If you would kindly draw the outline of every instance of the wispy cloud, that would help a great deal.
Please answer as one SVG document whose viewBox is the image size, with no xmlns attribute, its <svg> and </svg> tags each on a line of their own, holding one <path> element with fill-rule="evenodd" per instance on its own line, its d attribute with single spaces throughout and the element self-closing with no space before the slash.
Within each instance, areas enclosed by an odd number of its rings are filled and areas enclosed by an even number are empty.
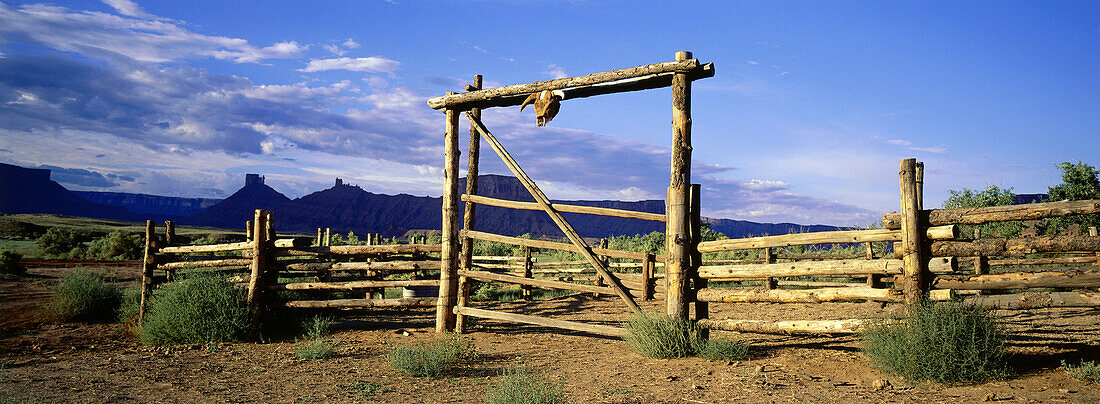
<svg viewBox="0 0 1100 404">
<path fill-rule="evenodd" d="M 344 70 L 364 72 L 382 72 L 391 73 L 397 70 L 401 66 L 399 62 L 381 57 L 350 58 L 343 57 L 342 58 L 326 59 L 311 59 L 307 66 L 299 70 L 303 72 L 315 72 L 333 70 Z"/>
<path fill-rule="evenodd" d="M 128 0 L 101 0 L 106 4 L 115 9 L 120 14 L 131 17 L 142 18 L 153 18 L 153 16 L 145 12 L 142 8 L 132 1 Z"/>
</svg>

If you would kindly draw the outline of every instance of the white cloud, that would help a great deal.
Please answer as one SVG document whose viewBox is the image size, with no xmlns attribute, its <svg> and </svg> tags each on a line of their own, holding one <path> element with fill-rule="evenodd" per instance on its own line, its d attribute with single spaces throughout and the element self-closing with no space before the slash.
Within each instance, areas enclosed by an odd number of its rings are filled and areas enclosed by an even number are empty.
<svg viewBox="0 0 1100 404">
<path fill-rule="evenodd" d="M 311 59 L 305 68 L 298 70 L 304 72 L 315 72 L 331 70 L 344 70 L 366 72 L 384 72 L 391 73 L 396 70 L 400 66 L 400 62 L 380 57 L 351 58 L 341 57 L 343 58 L 323 59 Z"/>
<path fill-rule="evenodd" d="M 113 8 L 122 15 L 146 19 L 151 18 L 155 17 L 145 12 L 142 8 L 132 1 L 128 0 L 102 0 L 102 2 Z"/>
<path fill-rule="evenodd" d="M 889 141 L 888 139 L 888 143 L 895 145 L 904 146 L 911 146 L 912 142 L 906 140 L 894 139 L 890 139 Z"/>
<path fill-rule="evenodd" d="M 549 64 L 543 73 L 555 79 L 569 77 L 565 71 L 560 67 L 554 64 Z"/>
<path fill-rule="evenodd" d="M 351 49 L 355 49 L 360 47 L 361 45 L 351 38 L 347 38 L 342 44 L 345 48 Z"/>
<path fill-rule="evenodd" d="M 322 45 L 322 48 L 338 56 L 342 56 L 346 54 L 347 52 L 339 47 L 338 45 Z"/>
</svg>

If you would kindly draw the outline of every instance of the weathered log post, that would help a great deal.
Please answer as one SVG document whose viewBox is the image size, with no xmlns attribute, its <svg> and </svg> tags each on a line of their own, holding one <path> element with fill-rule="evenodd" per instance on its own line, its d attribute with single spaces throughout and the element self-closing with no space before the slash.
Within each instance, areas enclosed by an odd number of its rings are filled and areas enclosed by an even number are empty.
<svg viewBox="0 0 1100 404">
<path fill-rule="evenodd" d="M 176 238 L 174 221 L 165 221 L 165 246 L 171 246 L 175 244 L 177 240 Z M 172 281 L 176 279 L 176 269 L 166 269 L 166 281 Z"/>
<path fill-rule="evenodd" d="M 917 161 L 915 167 L 915 171 L 914 173 L 916 185 L 915 194 L 915 198 L 917 202 L 917 210 L 924 210 L 923 203 L 923 196 L 924 174 L 924 162 Z"/>
<path fill-rule="evenodd" d="M 609 243 L 608 238 L 601 238 L 599 245 L 599 248 L 604 249 L 608 249 Z M 606 286 L 605 282 L 600 276 L 596 276 L 594 281 L 594 285 L 601 287 Z M 610 272 L 612 268 L 608 265 L 610 261 L 609 257 L 603 256 L 601 260 L 605 267 L 607 267 Z M 599 293 L 594 293 L 592 297 L 599 297 Z"/>
<path fill-rule="evenodd" d="M 265 230 L 265 239 L 273 242 L 273 241 L 277 239 L 274 228 L 273 211 L 266 211 Z"/>
<path fill-rule="evenodd" d="M 248 220 L 250 221 L 246 221 L 246 241 L 252 241 L 252 239 L 254 232 L 254 224 L 252 220 Z"/>
<path fill-rule="evenodd" d="M 476 128 L 470 127 L 470 140 L 467 159 L 466 195 L 477 195 L 477 183 L 479 167 L 480 134 Z M 468 237 L 461 237 L 460 266 L 462 270 L 468 271 L 473 269 L 473 240 Z M 462 229 L 474 230 L 475 224 L 476 204 L 471 201 L 465 201 Z M 456 304 L 461 307 L 465 307 L 468 300 L 470 286 L 467 277 L 461 276 L 458 281 L 458 295 Z M 459 333 L 466 332 L 465 316 L 461 314 L 456 314 L 455 321 L 455 331 Z M 473 82 L 466 90 L 475 91 L 481 89 L 483 80 L 482 75 L 475 75 Z M 482 114 L 480 108 L 472 108 L 469 113 L 479 120 Z"/>
<path fill-rule="evenodd" d="M 899 166 L 899 182 L 901 205 L 902 229 L 902 248 L 903 270 L 901 287 L 906 303 L 916 303 L 923 299 L 923 294 L 925 287 L 927 267 L 923 257 L 923 239 L 924 231 L 921 227 L 919 216 L 921 203 L 919 199 L 916 173 L 917 169 L 917 163 L 915 159 L 901 159 Z"/>
<path fill-rule="evenodd" d="M 667 288 L 666 293 L 666 306 L 667 314 L 676 319 L 689 320 L 688 294 L 690 262 L 689 197 L 691 180 L 691 81 L 687 73 L 675 73 L 672 80 L 673 110 L 673 139 L 672 144 L 670 185 L 667 192 L 666 207 L 666 260 L 665 267 Z M 692 59 L 692 53 L 680 50 L 675 56 L 677 61 Z"/>
<path fill-rule="evenodd" d="M 698 245 L 701 240 L 702 233 L 701 224 L 701 186 L 697 184 L 691 184 L 689 192 L 689 232 L 690 238 L 689 249 L 690 263 L 688 273 L 692 283 L 691 293 L 688 297 L 694 304 L 696 321 L 709 318 L 709 303 L 700 301 L 696 297 L 696 291 L 707 288 L 707 280 L 700 277 L 698 269 L 702 262 L 702 256 L 698 249 Z M 698 329 L 698 337 L 705 340 L 709 338 L 709 329 Z"/>
<path fill-rule="evenodd" d="M 866 260 L 873 260 L 874 258 L 873 246 L 873 242 L 866 242 Z M 869 274 L 866 279 L 866 286 L 869 287 L 874 288 L 877 284 L 876 280 L 876 276 L 873 274 Z"/>
<path fill-rule="evenodd" d="M 318 226 L 316 233 L 316 239 L 314 245 L 314 246 L 318 246 L 318 247 L 323 245 L 322 242 L 323 233 L 322 229 Z"/>
<path fill-rule="evenodd" d="M 533 268 L 532 251 L 531 247 L 524 246 L 523 267 L 523 278 L 533 278 Z M 529 285 L 521 285 L 521 295 L 524 300 L 532 300 L 532 287 Z"/>
<path fill-rule="evenodd" d="M 324 239 L 323 246 L 331 246 L 331 228 L 327 227 L 324 230 Z"/>
<path fill-rule="evenodd" d="M 155 234 L 155 224 L 153 220 L 146 220 L 144 258 L 142 262 L 142 275 L 141 294 L 139 307 L 138 320 L 139 324 L 143 323 L 148 304 L 152 297 L 152 291 L 154 284 L 153 276 L 156 265 L 155 255 L 156 251 Z"/>
<path fill-rule="evenodd" d="M 642 264 L 642 282 L 643 300 L 649 301 L 654 299 L 655 286 L 654 282 L 655 258 L 654 254 L 650 253 L 645 255 Z"/>
<path fill-rule="evenodd" d="M 267 226 L 266 221 L 268 217 L 265 211 L 257 209 L 254 216 L 254 223 L 252 237 L 252 261 L 250 267 L 251 274 L 249 280 L 247 298 L 251 324 L 255 328 L 259 329 L 261 318 L 261 307 L 260 300 L 265 286 L 265 265 L 267 264 L 266 231 Z"/>
<path fill-rule="evenodd" d="M 459 119 L 460 110 L 446 108 L 444 175 L 444 186 L 442 200 L 442 219 L 441 264 L 439 294 L 437 302 L 436 329 L 437 333 L 443 333 L 454 329 L 455 317 L 453 309 L 457 302 L 456 298 L 459 245 L 458 231 L 460 224 L 458 220 L 458 205 L 460 197 L 458 190 L 459 159 L 460 153 L 458 143 Z M 448 95 L 455 94 L 448 91 Z"/>
<path fill-rule="evenodd" d="M 1097 227 L 1091 225 L 1088 229 L 1089 236 L 1093 237 L 1097 237 L 1098 235 Z M 1094 256 L 1096 260 L 1093 265 L 1100 269 L 1100 252 L 1094 252 Z"/>
<path fill-rule="evenodd" d="M 762 249 L 761 258 L 765 264 L 772 264 L 776 263 L 776 255 L 774 251 L 773 247 L 766 247 Z M 765 279 L 762 285 L 764 289 L 774 289 L 777 287 L 776 280 L 773 276 Z"/>
</svg>

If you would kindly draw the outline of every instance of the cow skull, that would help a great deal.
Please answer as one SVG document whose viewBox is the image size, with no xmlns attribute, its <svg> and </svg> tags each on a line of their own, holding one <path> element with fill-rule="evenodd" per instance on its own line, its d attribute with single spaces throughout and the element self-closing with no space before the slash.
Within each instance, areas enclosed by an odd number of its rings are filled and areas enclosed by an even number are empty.
<svg viewBox="0 0 1100 404">
<path fill-rule="evenodd" d="M 564 99 L 565 93 L 560 90 L 544 90 L 537 93 L 533 93 L 526 98 L 521 105 L 521 111 L 529 104 L 533 104 L 537 117 L 536 122 L 538 127 L 543 127 L 556 116 L 560 107 L 560 100 Z"/>
</svg>

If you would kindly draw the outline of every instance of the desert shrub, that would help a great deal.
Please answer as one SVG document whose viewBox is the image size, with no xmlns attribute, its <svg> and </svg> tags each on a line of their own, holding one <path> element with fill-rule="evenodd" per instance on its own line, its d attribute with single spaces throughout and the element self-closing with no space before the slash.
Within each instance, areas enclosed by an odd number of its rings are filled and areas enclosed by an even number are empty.
<svg viewBox="0 0 1100 404">
<path fill-rule="evenodd" d="M 491 404 L 547 404 L 566 403 L 566 398 L 563 382 L 559 381 L 555 382 L 543 374 L 536 373 L 522 366 L 508 368 L 504 370 L 499 380 L 490 387 L 484 401 Z"/>
<path fill-rule="evenodd" d="M 226 280 L 209 276 L 196 276 L 168 284 L 155 292 L 154 297 L 148 305 L 144 324 L 140 325 L 139 333 L 142 344 L 151 345 L 184 344 L 236 341 L 246 337 L 248 332 L 248 311 L 245 304 L 243 291 L 238 290 Z"/>
<path fill-rule="evenodd" d="M 457 364 L 476 358 L 477 352 L 471 340 L 457 335 L 450 335 L 443 338 L 392 347 L 388 357 L 388 362 L 395 369 L 407 375 L 418 377 L 434 377 L 442 374 Z"/>
<path fill-rule="evenodd" d="M 70 322 L 74 321 L 87 322 L 107 322 L 115 319 L 116 311 L 122 302 L 122 293 L 118 288 L 108 282 L 107 277 L 101 273 L 78 268 L 63 276 L 61 280 L 53 289 L 54 295 L 51 301 L 47 304 L 46 309 L 49 316 L 57 321 Z"/>
<path fill-rule="evenodd" d="M 91 242 L 85 250 L 84 257 L 88 259 L 99 260 L 134 260 L 139 259 L 143 256 L 144 250 L 144 236 L 134 233 L 128 233 L 120 230 L 116 230 L 101 238 L 96 239 Z"/>
<path fill-rule="evenodd" d="M 138 286 L 128 287 L 122 291 L 121 303 L 116 312 L 118 321 L 123 324 L 129 326 L 136 325 L 136 320 L 140 309 L 141 289 L 139 284 Z"/>
<path fill-rule="evenodd" d="M 1061 363 L 1063 369 L 1073 377 L 1083 381 L 1096 384 L 1100 382 L 1100 364 L 1092 361 L 1081 361 L 1077 367 L 1069 364 L 1063 360 Z"/>
<path fill-rule="evenodd" d="M 638 313 L 624 326 L 626 333 L 624 339 L 635 351 L 644 356 L 652 358 L 677 358 L 689 356 L 693 351 L 692 341 L 696 332 L 694 324 L 688 320 L 675 319 L 663 314 L 652 314 Z"/>
<path fill-rule="evenodd" d="M 21 254 L 4 250 L 5 251 L 0 251 L 0 274 L 21 275 L 26 273 L 26 269 L 20 262 L 23 256 Z"/>
<path fill-rule="evenodd" d="M 75 248 L 80 247 L 79 235 L 74 231 L 70 229 L 51 227 L 40 237 L 35 242 L 45 256 L 56 257 L 65 257 Z"/>
<path fill-rule="evenodd" d="M 727 360 L 743 360 L 747 358 L 749 349 L 748 345 L 743 342 L 735 340 L 717 339 L 710 339 L 706 340 L 700 339 L 696 339 L 693 344 L 693 352 L 698 356 L 711 361 Z"/>
<path fill-rule="evenodd" d="M 331 331 L 332 319 L 327 317 L 315 316 L 307 320 L 303 325 L 305 332 L 305 338 L 297 343 L 295 348 L 297 357 L 301 359 L 327 359 L 334 356 L 339 341 L 331 337 Z"/>
<path fill-rule="evenodd" d="M 1007 372 L 1005 345 L 1006 334 L 1004 328 L 990 312 L 982 308 L 955 302 L 934 303 L 925 302 L 909 306 L 901 319 L 874 321 L 863 335 L 864 344 L 863 351 L 870 359 L 873 365 L 886 372 L 899 375 L 915 382 L 975 382 L 1003 377 Z"/>
</svg>

